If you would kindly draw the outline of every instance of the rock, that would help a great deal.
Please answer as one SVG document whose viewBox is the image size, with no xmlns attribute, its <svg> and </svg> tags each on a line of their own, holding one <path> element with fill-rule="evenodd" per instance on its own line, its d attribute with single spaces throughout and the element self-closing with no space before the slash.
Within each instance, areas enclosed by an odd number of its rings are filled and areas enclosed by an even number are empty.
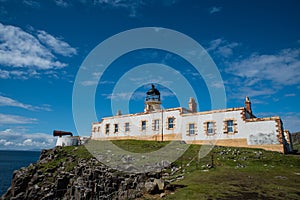
<svg viewBox="0 0 300 200">
<path fill-rule="evenodd" d="M 167 195 L 165 193 L 161 193 L 160 196 L 160 198 L 163 198 Z"/>
<path fill-rule="evenodd" d="M 148 193 L 151 194 L 157 194 L 159 193 L 159 189 L 156 183 L 152 182 L 146 182 L 145 184 L 145 188 Z"/>
<path fill-rule="evenodd" d="M 273 178 L 284 180 L 289 179 L 287 177 L 283 176 L 276 176 Z"/>
<path fill-rule="evenodd" d="M 164 190 L 165 184 L 164 180 L 160 179 L 155 179 L 154 181 L 154 185 L 155 183 L 157 185 L 159 190 Z"/>
<path fill-rule="evenodd" d="M 67 151 L 62 147 L 57 147 L 50 150 L 42 150 L 39 162 L 32 164 L 29 167 L 14 171 L 13 176 L 12 185 L 2 197 L 2 199 L 29 200 L 64 199 L 77 200 L 86 199 L 133 199 L 141 197 L 145 190 L 151 194 L 160 194 L 164 189 L 166 183 L 159 179 L 161 175 L 161 171 L 144 174 L 136 174 L 137 169 L 130 162 L 135 160 L 127 156 L 123 157 L 125 164 L 121 167 L 131 173 L 122 173 L 107 167 L 94 158 L 87 158 L 83 159 L 76 156 L 76 153 L 81 147 L 74 148 L 71 153 Z M 155 164 L 155 167 L 165 167 L 171 164 L 167 161 L 162 161 Z M 72 168 L 68 167 L 72 164 Z M 65 157 L 62 162 L 62 157 Z M 50 166 L 47 168 L 44 166 Z"/>
</svg>

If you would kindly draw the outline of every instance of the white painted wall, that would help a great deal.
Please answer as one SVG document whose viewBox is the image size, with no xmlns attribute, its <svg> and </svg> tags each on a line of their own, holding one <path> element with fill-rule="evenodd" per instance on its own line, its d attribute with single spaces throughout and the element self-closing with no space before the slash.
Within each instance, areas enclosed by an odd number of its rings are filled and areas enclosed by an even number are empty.
<svg viewBox="0 0 300 200">
<path fill-rule="evenodd" d="M 239 139 L 246 138 L 249 145 L 268 144 L 279 144 L 276 131 L 277 129 L 275 120 L 268 120 L 253 122 L 245 122 L 241 113 L 244 110 L 240 109 L 232 111 L 225 110 L 224 112 L 209 113 L 209 112 L 190 113 L 180 114 L 181 109 L 168 109 L 170 110 L 164 110 L 162 117 L 162 112 L 144 113 L 117 116 L 105 118 L 102 119 L 101 123 L 94 123 L 93 126 L 92 139 L 103 138 L 128 136 L 149 136 L 161 133 L 161 120 L 163 117 L 164 135 L 176 133 L 182 135 L 182 140 L 188 141 L 197 140 L 227 139 Z M 237 123 L 236 127 L 238 132 L 234 134 L 224 134 L 223 131 L 225 119 L 234 119 Z M 216 125 L 216 134 L 212 136 L 205 135 L 204 124 L 207 121 L 214 121 Z M 190 123 L 196 123 L 196 135 L 187 135 L 188 125 Z M 175 117 L 175 125 L 174 129 L 170 130 L 167 129 L 167 117 Z M 158 131 L 153 131 L 152 124 L 155 119 L 160 119 L 160 127 Z M 145 131 L 141 131 L 141 120 L 147 120 L 147 127 Z M 105 134 L 105 124 L 110 124 L 110 134 Z M 130 122 L 130 131 L 125 133 L 125 123 Z M 119 124 L 119 133 L 114 133 L 114 124 Z"/>
<path fill-rule="evenodd" d="M 194 140 L 202 140 L 223 139 L 228 139 L 247 138 L 247 132 L 243 131 L 240 126 L 244 123 L 244 122 L 241 117 L 241 110 L 236 111 L 224 112 L 205 114 L 197 113 L 193 115 L 191 114 L 183 115 L 183 124 L 182 129 L 183 127 L 182 136 L 183 140 L 189 141 Z M 238 133 L 234 134 L 224 134 L 223 132 L 224 120 L 227 119 L 233 119 L 237 120 L 237 127 Z M 204 123 L 208 121 L 214 121 L 216 125 L 216 134 L 214 135 L 206 135 L 205 132 L 204 127 Z M 197 123 L 197 135 L 193 136 L 194 135 L 187 135 L 187 131 L 186 131 L 189 123 Z"/>
<path fill-rule="evenodd" d="M 156 134 L 161 134 L 162 124 L 164 128 L 164 134 L 178 133 L 181 131 L 180 126 L 181 122 L 180 109 L 175 110 L 166 110 L 162 112 L 142 113 L 131 115 L 124 115 L 111 117 L 102 119 L 101 123 L 94 123 L 92 129 L 92 139 L 101 138 L 106 138 L 120 136 L 118 137 L 129 136 L 150 136 Z M 167 117 L 175 117 L 175 125 L 174 129 L 170 130 L 167 129 Z M 157 119 L 160 121 L 159 126 L 159 130 L 155 131 L 152 126 L 155 119 Z M 141 121 L 146 120 L 146 130 L 141 130 Z M 125 123 L 129 122 L 130 126 L 130 131 L 125 133 Z M 119 132 L 114 134 L 114 124 L 118 124 L 119 128 Z M 105 134 L 106 124 L 110 124 L 110 129 L 109 134 Z M 161 123 L 163 118 L 163 124 Z"/>
<path fill-rule="evenodd" d="M 78 146 L 79 142 L 79 139 L 77 137 L 67 136 L 61 136 L 63 137 L 58 137 L 57 139 L 56 146 Z"/>
</svg>

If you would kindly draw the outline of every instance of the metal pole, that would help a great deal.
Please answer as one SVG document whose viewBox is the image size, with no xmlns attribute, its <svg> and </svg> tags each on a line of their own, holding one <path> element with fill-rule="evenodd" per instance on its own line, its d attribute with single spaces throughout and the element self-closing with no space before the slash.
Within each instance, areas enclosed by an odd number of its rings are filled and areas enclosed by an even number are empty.
<svg viewBox="0 0 300 200">
<path fill-rule="evenodd" d="M 162 143 L 163 141 L 163 108 L 162 111 L 162 126 L 161 124 L 162 128 Z"/>
</svg>

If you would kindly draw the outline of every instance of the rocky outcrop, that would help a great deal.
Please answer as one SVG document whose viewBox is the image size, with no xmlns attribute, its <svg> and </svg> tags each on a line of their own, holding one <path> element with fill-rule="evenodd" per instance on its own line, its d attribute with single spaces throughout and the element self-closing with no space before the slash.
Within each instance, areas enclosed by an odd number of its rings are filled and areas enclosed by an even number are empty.
<svg viewBox="0 0 300 200">
<path fill-rule="evenodd" d="M 155 194 L 164 192 L 164 189 L 168 184 L 160 179 L 160 173 L 136 174 L 126 174 L 109 168 L 104 165 L 87 153 L 83 146 L 81 147 L 57 147 L 53 149 L 42 151 L 38 162 L 27 167 L 14 171 L 11 187 L 7 191 L 0 199 L 23 200 L 36 200 L 59 199 L 77 200 L 96 199 L 134 199 L 143 196 L 144 193 Z"/>
</svg>

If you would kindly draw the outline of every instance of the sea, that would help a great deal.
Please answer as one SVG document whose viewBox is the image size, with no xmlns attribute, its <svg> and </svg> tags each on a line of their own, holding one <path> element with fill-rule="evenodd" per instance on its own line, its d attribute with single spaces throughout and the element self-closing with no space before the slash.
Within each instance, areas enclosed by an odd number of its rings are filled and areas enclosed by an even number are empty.
<svg viewBox="0 0 300 200">
<path fill-rule="evenodd" d="M 13 173 L 13 171 L 21 168 L 22 167 L 26 167 L 31 164 L 29 163 L 34 163 L 38 160 L 40 155 L 40 151 L 14 151 L 0 150 L 0 197 L 6 192 L 9 187 L 10 187 Z"/>
</svg>

